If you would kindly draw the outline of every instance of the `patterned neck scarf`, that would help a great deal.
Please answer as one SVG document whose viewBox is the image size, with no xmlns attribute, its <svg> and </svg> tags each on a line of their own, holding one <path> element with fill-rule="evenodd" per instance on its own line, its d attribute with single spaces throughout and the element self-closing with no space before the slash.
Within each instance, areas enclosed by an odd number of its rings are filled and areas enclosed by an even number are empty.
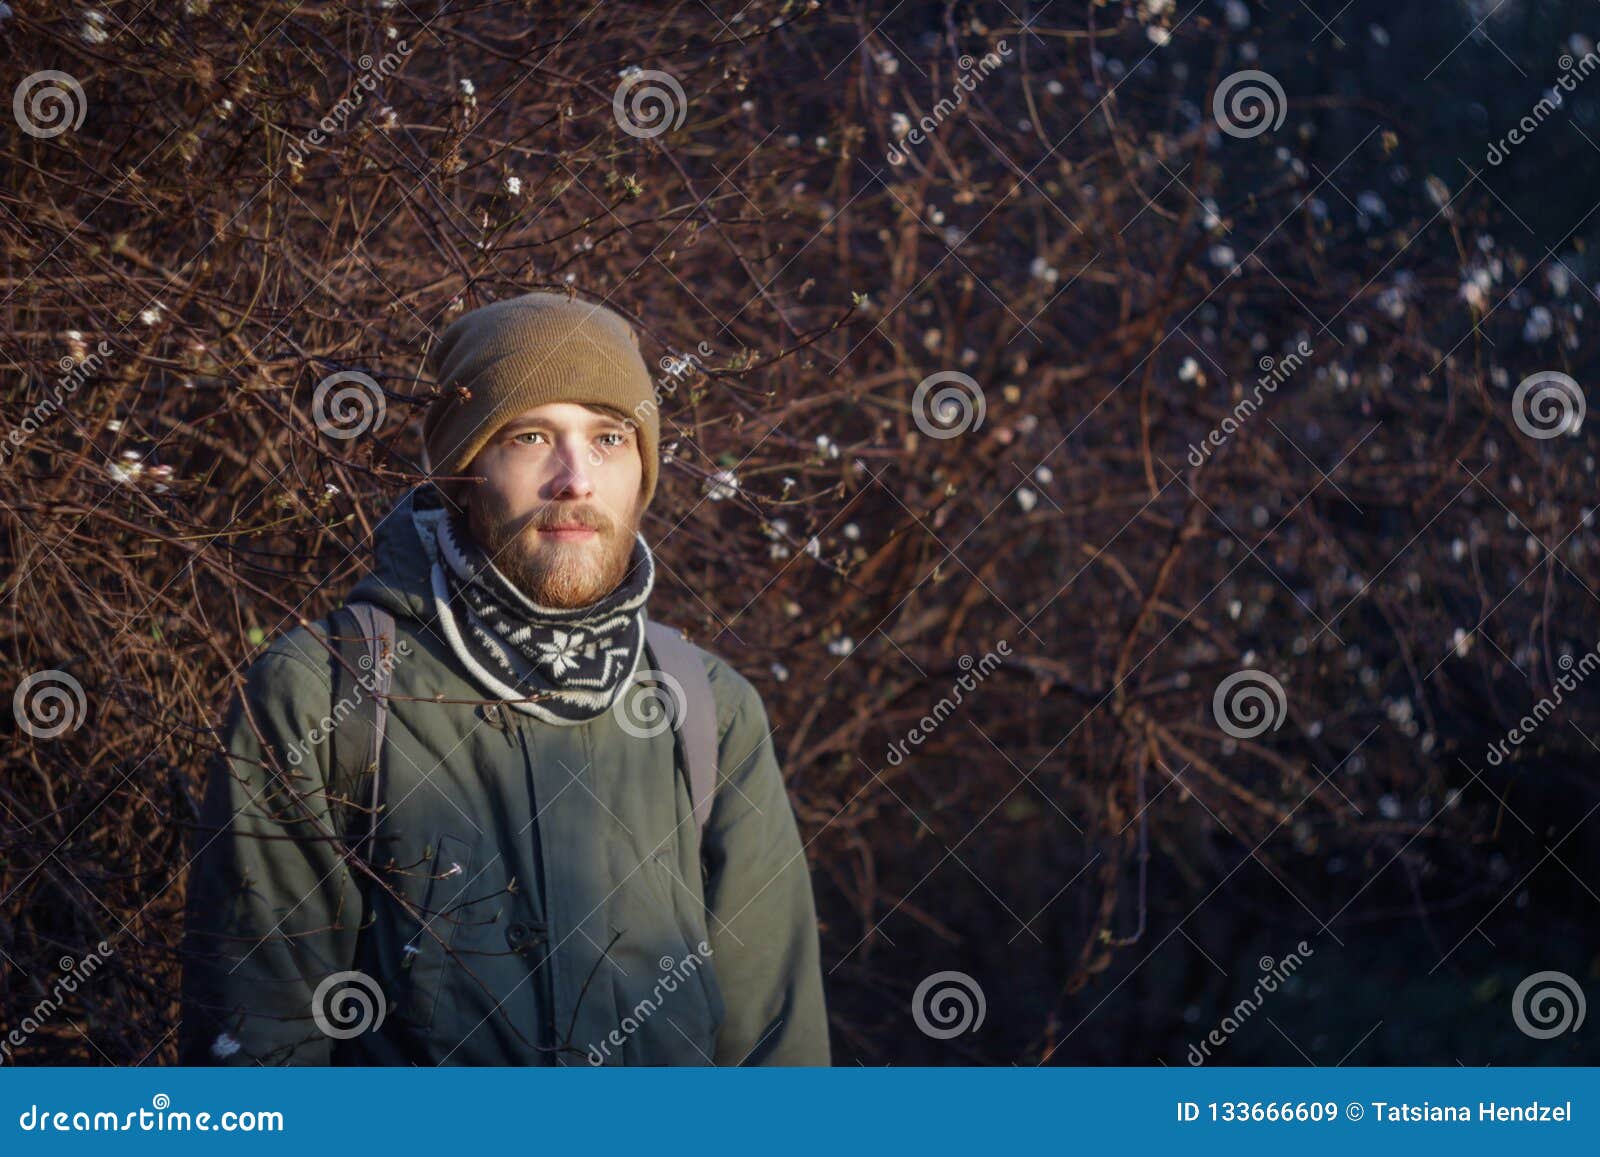
<svg viewBox="0 0 1600 1157">
<path fill-rule="evenodd" d="M 468 532 L 464 516 L 448 511 L 435 487 L 422 486 L 414 499 L 413 519 L 432 563 L 431 580 L 441 630 L 453 651 L 483 689 L 517 709 L 550 723 L 570 726 L 596 717 L 610 708 L 637 667 L 643 654 L 645 606 L 654 582 L 654 559 L 642 536 L 636 535 L 629 570 L 616 588 L 593 604 L 569 609 L 543 607 L 529 599 L 498 570 Z"/>
</svg>

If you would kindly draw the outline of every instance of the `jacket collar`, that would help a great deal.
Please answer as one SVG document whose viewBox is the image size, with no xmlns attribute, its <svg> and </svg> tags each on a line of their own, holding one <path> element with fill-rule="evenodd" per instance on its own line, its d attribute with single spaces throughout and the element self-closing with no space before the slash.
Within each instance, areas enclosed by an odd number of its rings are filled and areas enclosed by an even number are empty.
<svg viewBox="0 0 1600 1157">
<path fill-rule="evenodd" d="M 380 518 L 374 529 L 373 568 L 354 585 L 345 597 L 347 602 L 367 601 L 377 604 L 400 616 L 425 621 L 434 615 L 434 599 L 430 577 L 431 564 L 413 521 L 413 501 L 416 491 L 412 490 Z"/>
</svg>

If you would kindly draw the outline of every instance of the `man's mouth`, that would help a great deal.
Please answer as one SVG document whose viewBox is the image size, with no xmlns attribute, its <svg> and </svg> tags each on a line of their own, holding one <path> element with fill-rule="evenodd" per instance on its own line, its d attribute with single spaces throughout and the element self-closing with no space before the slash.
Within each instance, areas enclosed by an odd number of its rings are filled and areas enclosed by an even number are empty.
<svg viewBox="0 0 1600 1157">
<path fill-rule="evenodd" d="M 563 521 L 536 528 L 539 536 L 555 541 L 583 541 L 598 535 L 598 529 L 584 522 L 578 521 Z"/>
<path fill-rule="evenodd" d="M 587 539 L 598 533 L 592 528 L 581 526 L 559 526 L 544 529 L 539 532 L 541 536 L 560 541 L 575 541 Z"/>
</svg>

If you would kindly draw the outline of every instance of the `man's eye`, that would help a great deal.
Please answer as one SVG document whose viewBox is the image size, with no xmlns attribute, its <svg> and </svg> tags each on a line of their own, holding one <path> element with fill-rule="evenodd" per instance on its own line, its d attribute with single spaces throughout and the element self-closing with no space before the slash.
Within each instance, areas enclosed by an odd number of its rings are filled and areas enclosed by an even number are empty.
<svg viewBox="0 0 1600 1157">
<path fill-rule="evenodd" d="M 542 432 L 536 431 L 525 431 L 514 435 L 514 440 L 520 441 L 525 438 L 543 438 Z M 523 443 L 531 445 L 533 443 Z"/>
<path fill-rule="evenodd" d="M 603 443 L 612 447 L 617 447 L 623 445 L 626 440 L 626 436 L 619 432 L 609 432 L 599 436 Z"/>
</svg>

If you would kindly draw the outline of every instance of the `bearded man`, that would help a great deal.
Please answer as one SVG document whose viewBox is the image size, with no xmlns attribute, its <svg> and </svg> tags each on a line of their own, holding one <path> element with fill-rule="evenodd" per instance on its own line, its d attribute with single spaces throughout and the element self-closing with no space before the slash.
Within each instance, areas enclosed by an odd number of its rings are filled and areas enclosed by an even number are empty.
<svg viewBox="0 0 1600 1157">
<path fill-rule="evenodd" d="M 478 308 L 452 323 L 429 358 L 441 394 L 423 419 L 424 466 L 430 475 L 379 522 L 371 570 L 349 592 L 343 612 L 284 633 L 251 666 L 231 707 L 208 783 L 189 882 L 179 1059 L 186 1064 L 826 1065 L 831 1063 L 815 909 L 805 856 L 759 693 L 725 661 L 646 620 L 656 569 L 639 525 L 657 485 L 659 430 L 654 391 L 631 325 L 605 306 L 540 292 Z"/>
</svg>

